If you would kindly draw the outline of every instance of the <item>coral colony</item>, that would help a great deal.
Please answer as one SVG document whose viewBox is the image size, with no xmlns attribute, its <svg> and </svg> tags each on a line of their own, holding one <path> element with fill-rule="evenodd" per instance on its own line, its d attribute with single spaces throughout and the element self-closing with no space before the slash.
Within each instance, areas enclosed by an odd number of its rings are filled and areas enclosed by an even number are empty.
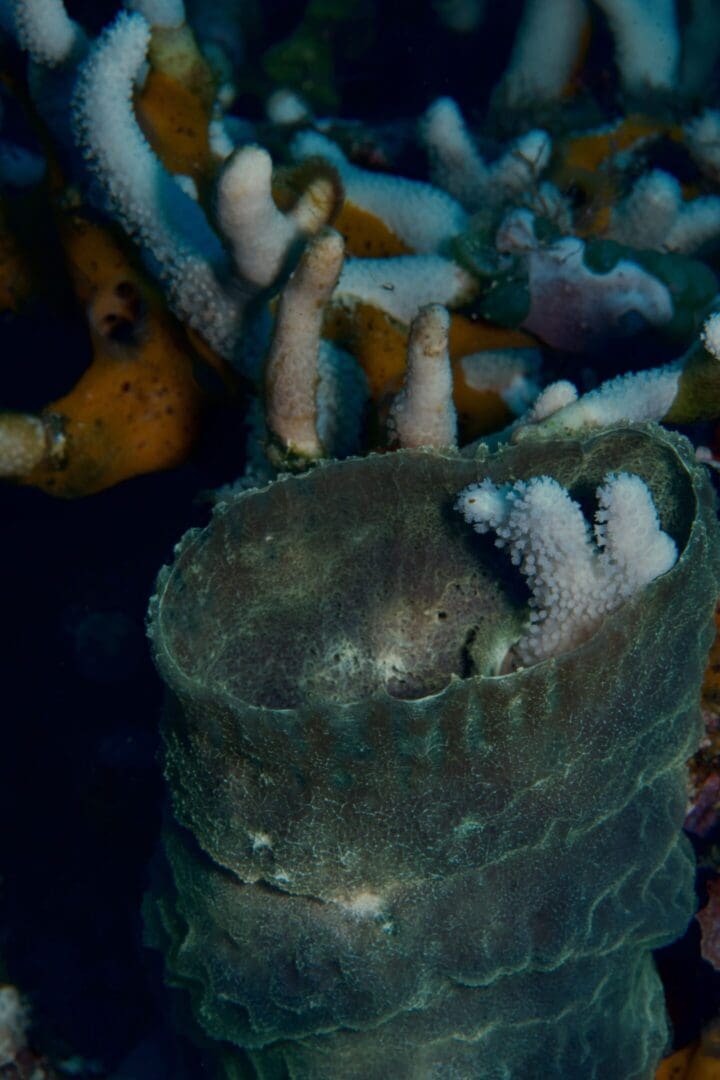
<svg viewBox="0 0 720 1080">
<path fill-rule="evenodd" d="M 650 952 L 681 937 L 695 910 L 693 857 L 683 836 L 688 760 L 700 743 L 700 694 L 720 585 L 720 540 L 711 485 L 720 420 L 720 112 L 712 107 L 720 54 L 720 5 L 713 0 L 525 0 L 503 78 L 469 120 L 452 97 L 436 99 L 402 136 L 367 121 L 333 118 L 332 36 L 358 15 L 358 4 L 311 0 L 290 39 L 266 43 L 266 121 L 246 121 L 235 106 L 242 73 L 243 4 L 128 0 L 95 38 L 56 0 L 0 0 L 7 73 L 0 92 L 8 121 L 0 146 L 0 298 L 19 324 L 46 280 L 26 217 L 42 213 L 61 255 L 68 287 L 83 313 L 93 357 L 77 383 L 39 412 L 0 413 L 0 475 L 62 498 L 86 496 L 188 459 L 206 422 L 208 391 L 248 403 L 238 427 L 238 479 L 215 493 L 211 523 L 183 537 L 150 605 L 150 640 L 168 695 L 162 730 L 169 801 L 161 874 L 146 901 L 147 940 L 164 954 L 166 984 L 182 991 L 195 1040 L 211 1042 L 218 1077 L 625 1080 L 698 1075 L 710 1052 L 704 1042 L 660 1063 L 671 1047 L 662 987 Z M 438 0 L 428 9 L 445 35 L 483 35 L 490 8 L 479 0 Z M 583 73 L 599 36 L 608 54 L 601 88 Z M 713 963 L 717 902 L 702 912 L 704 954 Z M 704 698 L 708 723 L 720 715 L 719 696 Z"/>
</svg>

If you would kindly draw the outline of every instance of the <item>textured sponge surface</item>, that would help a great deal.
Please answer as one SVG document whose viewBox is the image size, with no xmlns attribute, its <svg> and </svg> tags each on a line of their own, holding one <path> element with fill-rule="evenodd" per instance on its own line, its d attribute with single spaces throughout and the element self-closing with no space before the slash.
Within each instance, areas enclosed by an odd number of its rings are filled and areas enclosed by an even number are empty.
<svg viewBox="0 0 720 1080">
<path fill-rule="evenodd" d="M 166 950 L 168 979 L 190 991 L 196 1018 L 205 1032 L 232 1045 L 226 1074 L 316 1078 L 551 1077 L 560 1080 L 651 1077 L 667 1037 L 662 992 L 650 951 L 680 935 L 693 911 L 692 858 L 680 833 L 685 801 L 683 764 L 698 739 L 698 688 L 712 633 L 712 609 L 720 575 L 712 495 L 684 440 L 646 424 L 589 438 L 524 444 L 484 460 L 414 450 L 334 464 L 237 498 L 219 511 L 208 529 L 188 536 L 160 580 L 150 619 L 156 660 L 170 690 L 165 726 L 166 766 L 176 824 L 166 830 L 169 883 L 148 904 L 150 936 Z M 642 477 L 663 528 L 678 546 L 677 564 L 610 614 L 590 639 L 571 652 L 505 675 L 497 674 L 498 658 L 521 634 L 527 597 L 489 538 L 477 536 L 451 507 L 460 489 L 488 478 L 496 485 L 552 474 L 588 512 L 604 476 L 620 471 Z M 420 634 L 407 669 L 423 675 L 401 691 L 377 678 L 377 651 L 402 635 L 387 614 L 402 596 L 421 629 L 425 611 L 444 612 L 445 652 Z M 341 627 L 354 627 L 375 674 L 345 683 L 321 680 L 315 660 Z M 261 637 L 278 674 L 245 671 L 244 650 L 253 634 Z M 473 579 L 475 605 L 438 606 L 445 586 Z M 280 530 L 296 562 L 260 558 L 261 542 Z M 379 631 L 372 649 L 364 637 L 375 616 Z"/>
</svg>

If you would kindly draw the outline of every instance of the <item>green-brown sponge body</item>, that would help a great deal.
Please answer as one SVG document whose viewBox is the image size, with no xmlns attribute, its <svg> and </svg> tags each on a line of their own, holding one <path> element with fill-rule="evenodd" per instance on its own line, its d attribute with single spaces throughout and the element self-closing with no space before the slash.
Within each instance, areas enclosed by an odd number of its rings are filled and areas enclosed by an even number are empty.
<svg viewBox="0 0 720 1080">
<path fill-rule="evenodd" d="M 151 938 L 165 949 L 168 980 L 189 990 L 199 1026 L 226 1046 L 226 1075 L 329 1080 L 547 1077 L 559 1080 L 651 1077 L 667 1040 L 663 996 L 650 951 L 680 935 L 693 911 L 693 863 L 681 831 L 685 802 L 684 762 L 699 740 L 699 686 L 711 638 L 714 601 L 720 589 L 720 561 L 713 495 L 686 441 L 647 424 L 576 440 L 530 441 L 488 457 L 408 451 L 325 465 L 222 504 L 207 529 L 189 534 L 160 578 L 150 614 L 156 663 L 169 689 L 163 736 L 174 823 L 165 832 L 171 883 L 148 904 Z M 547 473 L 562 483 L 591 516 L 595 489 L 610 471 L 637 472 L 650 487 L 661 521 L 681 552 L 675 567 L 609 616 L 591 639 L 567 655 L 504 675 L 501 661 L 522 631 L 527 613 L 522 583 L 489 538 L 476 536 L 452 508 L 459 490 L 487 476 L 497 484 Z"/>
</svg>

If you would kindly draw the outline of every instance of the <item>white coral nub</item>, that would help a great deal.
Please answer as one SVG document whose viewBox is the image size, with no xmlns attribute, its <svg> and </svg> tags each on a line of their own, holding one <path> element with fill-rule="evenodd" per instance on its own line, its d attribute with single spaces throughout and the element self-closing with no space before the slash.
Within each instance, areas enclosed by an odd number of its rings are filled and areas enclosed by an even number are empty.
<svg viewBox="0 0 720 1080">
<path fill-rule="evenodd" d="M 715 195 L 701 196 L 688 201 L 684 200 L 681 185 L 677 179 L 662 170 L 654 170 L 639 179 L 625 200 L 613 209 L 608 236 L 634 248 L 690 253 L 710 241 L 716 241 L 720 232 L 720 197 Z"/>
<path fill-rule="evenodd" d="M 70 18 L 62 0 L 10 0 L 9 7 L 13 15 L 20 47 L 28 51 L 34 62 L 51 68 L 77 60 L 86 44 L 85 34 L 79 24 Z"/>
<path fill-rule="evenodd" d="M 604 11 L 615 40 L 617 63 L 624 88 L 628 91 L 640 91 L 648 89 L 665 90 L 673 89 L 677 81 L 680 45 L 674 0 L 597 0 L 598 6 Z"/>
<path fill-rule="evenodd" d="M 319 156 L 335 167 L 341 178 L 348 202 L 380 219 L 396 236 L 414 252 L 427 254 L 435 252 L 465 228 L 468 219 L 462 207 L 451 195 L 425 182 L 370 171 L 356 166 L 349 161 L 340 147 L 330 139 L 315 131 L 303 131 L 292 142 L 291 152 L 297 161 Z"/>
<path fill-rule="evenodd" d="M 677 548 L 672 538 L 662 531 L 650 491 L 642 479 L 633 473 L 608 474 L 597 492 L 598 509 L 595 515 L 594 540 L 580 507 L 559 483 L 547 475 L 498 487 L 489 480 L 469 486 L 460 495 L 455 506 L 478 533 L 495 532 L 497 547 L 507 547 L 513 564 L 518 566 L 530 589 L 530 624 L 511 654 L 515 666 L 526 666 L 567 652 L 586 641 L 597 629 L 603 617 L 640 589 L 671 569 L 677 558 Z"/>
<path fill-rule="evenodd" d="M 467 209 L 473 211 L 483 208 L 488 202 L 499 203 L 531 191 L 536 187 L 539 176 L 549 163 L 552 147 L 549 135 L 541 130 L 532 130 L 522 135 L 492 164 L 486 164 L 474 144 L 458 106 L 452 98 L 444 97 L 435 101 L 427 111 L 421 125 L 421 134 L 429 152 L 434 181 L 456 199 Z"/>
<path fill-rule="evenodd" d="M 612 424 L 662 420 L 669 412 L 677 396 L 683 368 L 681 363 L 675 362 L 659 368 L 619 375 L 578 398 L 564 381 L 545 388 L 549 401 L 542 395 L 536 404 L 536 408 L 514 432 L 513 441 L 518 442 L 529 436 L 551 437 L 559 433 L 567 433 L 606 427 Z"/>
<path fill-rule="evenodd" d="M 425 447 L 445 448 L 457 446 L 457 417 L 452 395 L 452 374 L 448 349 L 450 317 L 446 309 L 439 304 L 431 304 L 421 309 L 411 324 L 408 346 L 408 363 L 404 387 L 391 406 L 390 419 L 402 448 Z"/>
<path fill-rule="evenodd" d="M 277 208 L 272 197 L 272 161 L 268 152 L 260 146 L 248 145 L 237 151 L 222 171 L 218 182 L 217 197 L 217 212 L 219 225 L 231 248 L 236 269 L 240 276 L 255 285 L 265 287 L 275 280 L 298 233 L 292 221 Z"/>
<path fill-rule="evenodd" d="M 550 384 L 539 394 L 528 413 L 523 419 L 524 424 L 537 424 L 577 401 L 579 396 L 574 385 L 567 380 L 560 380 Z"/>
<path fill-rule="evenodd" d="M 713 313 L 705 322 L 701 331 L 701 339 L 706 350 L 716 359 L 720 359 L 720 313 Z"/>
<path fill-rule="evenodd" d="M 324 451 L 318 431 L 318 368 L 323 310 L 337 281 L 343 263 L 344 249 L 341 235 L 329 229 L 310 241 L 281 295 L 273 337 L 267 359 L 266 373 L 267 421 L 269 428 L 287 451 L 311 460 L 321 457 Z"/>
<path fill-rule="evenodd" d="M 164 28 L 177 28 L 185 22 L 186 16 L 183 0 L 126 0 L 126 5 L 129 10 L 140 13 L 152 26 Z"/>
</svg>

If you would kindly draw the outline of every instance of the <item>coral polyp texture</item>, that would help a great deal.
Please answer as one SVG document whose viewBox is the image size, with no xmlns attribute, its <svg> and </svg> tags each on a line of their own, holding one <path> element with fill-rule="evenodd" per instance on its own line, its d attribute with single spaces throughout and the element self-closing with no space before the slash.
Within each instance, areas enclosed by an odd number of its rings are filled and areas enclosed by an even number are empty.
<svg viewBox="0 0 720 1080">
<path fill-rule="evenodd" d="M 670 1042 L 661 986 L 650 953 L 680 937 L 694 914 L 692 859 L 680 825 L 709 821 L 720 769 L 697 773 L 687 819 L 685 761 L 698 751 L 701 691 L 720 585 L 720 546 L 711 487 L 720 470 L 720 206 L 720 6 L 712 0 L 518 0 L 505 6 L 469 0 L 383 5 L 376 0 L 314 0 L 269 4 L 128 0 L 84 11 L 59 0 L 0 0 L 0 341 L 6 341 L 8 396 L 0 402 L 0 478 L 50 495 L 79 500 L 184 465 L 210 525 L 187 535 L 159 580 L 149 619 L 153 651 L 169 694 L 162 732 L 169 804 L 161 868 L 147 903 L 148 938 L 165 953 L 167 983 L 188 992 L 198 1043 L 208 1043 L 227 1077 L 616 1080 L 650 1078 Z"/>
<path fill-rule="evenodd" d="M 513 564 L 518 565 L 531 590 L 532 621 L 527 634 L 516 646 L 518 663 L 532 663 L 569 651 L 592 635 L 606 613 L 615 609 L 627 598 L 673 567 L 678 553 L 673 540 L 661 529 L 647 485 L 636 475 L 610 473 L 597 491 L 598 510 L 595 515 L 594 545 L 580 507 L 554 479 L 544 476 L 497 487 L 491 480 L 469 486 L 461 495 L 456 507 L 478 533 L 495 532 L 497 547 L 508 547 Z"/>
</svg>

